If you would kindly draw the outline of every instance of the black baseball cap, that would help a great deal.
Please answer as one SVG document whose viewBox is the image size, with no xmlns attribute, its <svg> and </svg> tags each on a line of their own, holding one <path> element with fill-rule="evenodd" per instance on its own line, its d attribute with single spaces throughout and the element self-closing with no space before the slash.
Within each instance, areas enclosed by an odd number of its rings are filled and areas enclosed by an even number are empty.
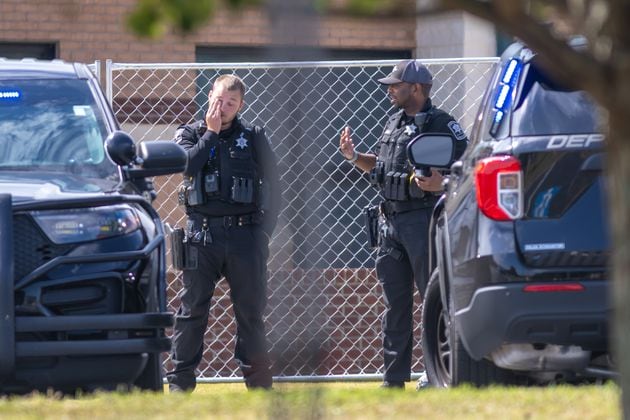
<svg viewBox="0 0 630 420">
<path fill-rule="evenodd" d="M 431 85 L 433 81 L 433 77 L 427 68 L 422 64 L 416 60 L 403 60 L 396 65 L 388 76 L 384 78 L 378 79 L 378 82 L 388 85 L 404 82 L 411 83 L 417 83 Z"/>
</svg>

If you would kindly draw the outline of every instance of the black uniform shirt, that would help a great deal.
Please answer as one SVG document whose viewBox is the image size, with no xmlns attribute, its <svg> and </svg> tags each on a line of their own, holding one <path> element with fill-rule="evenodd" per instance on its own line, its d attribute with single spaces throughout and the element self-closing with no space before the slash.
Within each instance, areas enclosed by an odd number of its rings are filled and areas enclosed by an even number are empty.
<svg viewBox="0 0 630 420">
<path fill-rule="evenodd" d="M 448 113 L 432 105 L 432 100 L 428 98 L 421 112 L 428 112 L 432 107 L 431 116 L 422 128 L 422 133 L 443 133 L 448 134 L 456 140 L 454 158 L 456 160 L 460 158 L 468 145 L 468 139 L 465 133 L 457 121 Z M 414 123 L 414 116 L 407 116 L 402 109 L 398 112 L 400 116 L 398 127 Z M 377 144 L 376 154 L 378 154 L 378 142 Z"/>
<path fill-rule="evenodd" d="M 422 112 L 427 112 L 432 106 L 433 110 L 432 115 L 424 126 L 423 133 L 444 133 L 448 134 L 456 140 L 455 147 L 454 159 L 457 160 L 462 156 L 468 144 L 468 139 L 465 133 L 457 121 L 448 113 L 440 109 L 433 106 L 430 97 L 426 102 Z"/>
<path fill-rule="evenodd" d="M 188 157 L 188 164 L 183 176 L 195 176 L 205 167 L 213 148 L 225 139 L 231 138 L 237 130 L 251 129 L 253 133 L 253 145 L 255 152 L 255 160 L 260 176 L 269 187 L 270 195 L 268 200 L 269 208 L 264 211 L 263 228 L 270 236 L 275 227 L 279 213 L 281 196 L 280 192 L 279 177 L 275 155 L 267 138 L 262 128 L 257 126 L 250 126 L 235 118 L 230 127 L 217 133 L 206 129 L 205 124 L 199 122 L 187 125 L 180 129 L 176 135 L 176 141 L 186 150 Z M 260 203 L 255 203 L 251 205 L 235 204 L 217 200 L 191 208 L 187 208 L 187 213 L 192 211 L 212 216 L 218 216 L 242 214 L 260 210 Z"/>
</svg>

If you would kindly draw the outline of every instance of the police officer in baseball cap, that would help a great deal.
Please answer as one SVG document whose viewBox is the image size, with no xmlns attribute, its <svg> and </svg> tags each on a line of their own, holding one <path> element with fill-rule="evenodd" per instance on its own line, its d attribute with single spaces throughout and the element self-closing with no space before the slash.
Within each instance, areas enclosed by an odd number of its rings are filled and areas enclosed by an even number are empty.
<svg viewBox="0 0 630 420">
<path fill-rule="evenodd" d="M 433 85 L 433 79 L 432 75 L 426 67 L 417 60 L 403 60 L 395 66 L 390 74 L 386 77 L 377 80 L 379 82 L 386 85 L 390 85 L 404 82 L 413 84 L 415 83 L 429 85 Z"/>
<path fill-rule="evenodd" d="M 452 116 L 432 104 L 430 94 L 433 84 L 433 77 L 428 68 L 416 60 L 403 60 L 396 65 L 388 76 L 377 80 L 385 86 L 391 103 L 398 111 L 387 120 L 384 131 L 372 152 L 360 153 L 355 148 L 356 141 L 347 125 L 342 131 L 340 137 L 340 151 L 346 160 L 370 175 L 370 180 L 380 193 L 382 200 L 379 207 L 378 250 L 376 261 L 376 272 L 383 291 L 386 309 L 382 319 L 383 339 L 384 375 L 383 388 L 404 388 L 405 382 L 410 380 L 413 344 L 413 284 L 423 296 L 429 277 L 429 223 L 432 209 L 442 191 L 442 174 L 435 170 L 425 176 L 416 177 L 407 155 L 407 143 L 421 133 L 447 133 L 457 140 L 455 160 L 463 153 L 468 141 L 464 132 Z"/>
</svg>

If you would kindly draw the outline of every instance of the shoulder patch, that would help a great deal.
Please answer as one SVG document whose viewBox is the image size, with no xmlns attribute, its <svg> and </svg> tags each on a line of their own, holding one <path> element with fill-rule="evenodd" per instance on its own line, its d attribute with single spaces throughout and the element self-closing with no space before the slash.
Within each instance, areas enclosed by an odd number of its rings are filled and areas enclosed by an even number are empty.
<svg viewBox="0 0 630 420">
<path fill-rule="evenodd" d="M 450 121 L 447 125 L 447 126 L 452 133 L 456 140 L 462 140 L 466 139 L 466 135 L 464 131 L 459 124 L 455 121 Z"/>
</svg>

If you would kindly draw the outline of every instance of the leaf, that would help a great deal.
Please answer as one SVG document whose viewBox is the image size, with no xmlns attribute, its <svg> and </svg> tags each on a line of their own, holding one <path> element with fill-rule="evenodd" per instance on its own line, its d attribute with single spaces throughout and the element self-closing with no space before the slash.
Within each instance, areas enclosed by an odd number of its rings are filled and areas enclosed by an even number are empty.
<svg viewBox="0 0 630 420">
<path fill-rule="evenodd" d="M 155 38 L 164 34 L 169 27 L 173 28 L 175 32 L 186 34 L 191 33 L 204 24 L 209 20 L 213 13 L 215 4 L 214 0 L 138 0 L 135 8 L 129 16 L 127 20 L 127 25 L 137 36 Z"/>
</svg>

